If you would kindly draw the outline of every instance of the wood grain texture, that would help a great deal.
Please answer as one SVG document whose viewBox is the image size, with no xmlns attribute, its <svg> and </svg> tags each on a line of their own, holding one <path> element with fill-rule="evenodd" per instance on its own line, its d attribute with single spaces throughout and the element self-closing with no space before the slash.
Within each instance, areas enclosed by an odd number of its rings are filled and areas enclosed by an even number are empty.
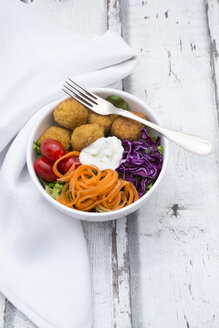
<svg viewBox="0 0 219 328">
<path fill-rule="evenodd" d="M 219 327 L 219 291 L 218 287 L 219 269 L 219 225 L 218 220 L 219 206 L 217 200 L 219 196 L 218 183 L 218 165 L 216 153 L 207 158 L 200 158 L 170 144 L 170 159 L 166 175 L 159 189 L 151 200 L 139 211 L 129 217 L 131 273 L 131 284 L 133 327 L 175 328 Z M 155 110 L 160 117 L 164 126 L 180 129 L 208 138 L 215 142 L 216 151 L 218 151 L 218 134 L 215 95 L 215 85 L 212 80 L 212 66 L 209 49 L 211 44 L 206 17 L 206 4 L 202 1 L 187 2 L 183 1 L 141 1 L 131 0 L 123 8 L 123 33 L 130 44 L 139 54 L 139 63 L 133 75 L 125 81 L 126 89 L 148 102 Z M 210 6 L 217 7 L 217 3 L 212 1 Z M 208 11 L 208 15 L 212 15 L 213 9 Z M 218 34 L 214 33 L 215 43 Z M 209 29 L 211 29 L 209 17 Z"/>
</svg>

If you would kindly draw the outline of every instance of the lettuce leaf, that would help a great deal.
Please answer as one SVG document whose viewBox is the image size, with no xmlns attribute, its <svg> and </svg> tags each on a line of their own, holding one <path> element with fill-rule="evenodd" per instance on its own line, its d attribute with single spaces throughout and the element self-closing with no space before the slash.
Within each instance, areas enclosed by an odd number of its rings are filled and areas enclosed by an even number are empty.
<svg viewBox="0 0 219 328">
<path fill-rule="evenodd" d="M 115 107 L 120 108 L 125 110 L 129 110 L 128 105 L 126 101 L 120 97 L 115 95 L 110 95 L 112 96 L 109 96 L 105 99 L 109 102 L 115 106 Z"/>
<path fill-rule="evenodd" d="M 55 199 L 59 197 L 61 193 L 62 189 L 64 185 L 63 183 L 56 182 L 52 187 L 51 183 L 45 187 L 46 192 L 53 198 Z"/>
<path fill-rule="evenodd" d="M 42 155 L 40 148 L 40 145 L 38 141 L 34 141 L 33 146 L 33 150 L 34 150 L 40 155 Z"/>
</svg>

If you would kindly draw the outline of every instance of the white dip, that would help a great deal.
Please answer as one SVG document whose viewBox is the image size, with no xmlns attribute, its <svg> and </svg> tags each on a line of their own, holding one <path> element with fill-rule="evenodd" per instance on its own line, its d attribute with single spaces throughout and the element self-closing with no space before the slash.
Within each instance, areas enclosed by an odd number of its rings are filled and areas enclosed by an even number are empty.
<svg viewBox="0 0 219 328">
<path fill-rule="evenodd" d="M 121 140 L 120 140 L 116 137 L 112 136 L 114 137 L 109 137 L 105 138 L 103 137 L 97 140 L 93 143 L 87 147 L 82 150 L 79 157 L 80 162 L 84 165 L 93 165 L 97 166 L 100 170 L 108 169 L 109 168 L 114 170 L 119 166 L 123 153 L 124 150 L 122 146 Z"/>
</svg>

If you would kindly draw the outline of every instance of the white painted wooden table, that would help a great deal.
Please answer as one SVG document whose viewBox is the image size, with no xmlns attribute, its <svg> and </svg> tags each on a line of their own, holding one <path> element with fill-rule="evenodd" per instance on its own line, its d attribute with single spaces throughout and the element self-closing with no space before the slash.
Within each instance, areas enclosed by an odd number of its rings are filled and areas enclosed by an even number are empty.
<svg viewBox="0 0 219 328">
<path fill-rule="evenodd" d="M 165 126 L 183 130 L 214 140 L 216 153 L 207 158 L 200 158 L 171 145 L 170 161 L 165 178 L 161 187 L 146 206 L 132 215 L 112 223 L 84 224 L 84 229 L 88 243 L 93 281 L 93 328 L 219 328 L 219 176 L 218 148 L 219 133 L 218 129 L 219 101 L 219 53 L 219 2 L 215 0 L 150 0 L 146 1 L 134 0 L 32 0 L 27 2 L 35 9 L 66 26 L 74 32 L 87 36 L 102 33 L 110 28 L 123 36 L 139 56 L 138 66 L 132 75 L 123 82 L 124 90 L 133 93 L 153 106 Z M 33 324 L 0 295 L 0 328 L 34 328 Z"/>
</svg>

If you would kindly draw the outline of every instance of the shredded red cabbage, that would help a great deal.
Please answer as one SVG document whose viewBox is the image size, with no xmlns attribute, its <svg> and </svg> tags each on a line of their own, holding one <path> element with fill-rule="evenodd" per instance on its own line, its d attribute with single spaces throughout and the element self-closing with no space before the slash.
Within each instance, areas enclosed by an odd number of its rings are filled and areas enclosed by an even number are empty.
<svg viewBox="0 0 219 328">
<path fill-rule="evenodd" d="M 129 181 L 133 183 L 138 191 L 139 197 L 142 197 L 150 186 L 154 183 L 158 176 L 160 172 L 162 167 L 163 159 L 157 147 L 160 145 L 160 137 L 156 138 L 155 143 L 152 139 L 147 132 L 145 128 L 141 129 L 142 134 L 142 138 L 136 141 L 132 142 L 125 140 L 122 141 L 122 145 L 124 149 L 123 156 L 119 166 L 116 170 L 123 179 Z"/>
</svg>

